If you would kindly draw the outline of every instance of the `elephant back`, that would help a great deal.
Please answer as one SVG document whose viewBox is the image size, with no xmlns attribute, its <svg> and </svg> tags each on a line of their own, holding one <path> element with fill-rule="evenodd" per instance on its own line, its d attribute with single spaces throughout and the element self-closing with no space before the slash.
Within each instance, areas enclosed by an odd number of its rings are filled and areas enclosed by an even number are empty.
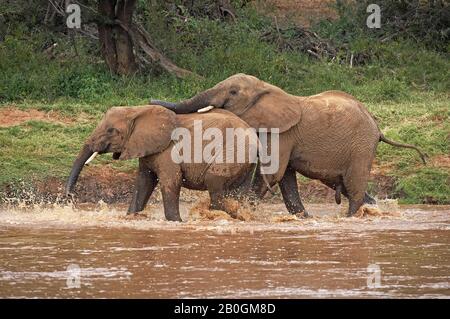
<svg viewBox="0 0 450 319">
<path fill-rule="evenodd" d="M 233 113 L 227 110 L 215 108 L 207 112 L 203 113 L 177 114 L 177 127 L 183 127 L 193 131 L 195 121 L 201 121 L 203 129 L 212 128 L 224 129 L 229 128 L 239 128 L 250 129 L 250 126 L 243 120 L 239 117 Z"/>
<path fill-rule="evenodd" d="M 200 127 L 203 136 L 198 139 L 202 141 L 203 160 L 201 164 L 187 165 L 186 170 L 188 175 L 197 175 L 196 169 L 201 169 L 202 173 L 199 175 L 203 177 L 207 175 L 218 176 L 230 176 L 242 174 L 247 169 L 257 161 L 257 156 L 258 138 L 255 131 L 244 121 L 237 116 L 230 112 L 222 109 L 214 109 L 208 112 L 204 113 L 181 114 L 177 115 L 177 127 L 189 130 L 191 137 L 191 153 L 197 146 L 194 140 L 198 137 L 194 134 L 198 134 Z M 216 152 L 203 151 L 208 149 L 212 140 L 216 138 L 216 133 L 219 133 L 222 143 L 221 147 L 222 153 L 222 161 L 218 157 Z M 239 153 L 245 155 L 243 160 L 238 161 Z M 234 141 L 230 144 L 230 136 Z"/>
</svg>

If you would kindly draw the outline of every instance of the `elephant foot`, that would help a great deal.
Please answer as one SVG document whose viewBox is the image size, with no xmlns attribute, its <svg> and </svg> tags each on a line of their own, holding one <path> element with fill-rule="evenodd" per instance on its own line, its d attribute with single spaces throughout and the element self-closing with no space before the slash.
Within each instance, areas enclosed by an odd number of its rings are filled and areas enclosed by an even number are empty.
<svg viewBox="0 0 450 319">
<path fill-rule="evenodd" d="M 313 217 L 305 210 L 292 214 L 301 219 L 309 218 Z"/>
<path fill-rule="evenodd" d="M 148 215 L 147 215 L 143 213 L 128 213 L 124 216 L 120 218 L 126 220 L 144 220 L 148 219 Z"/>
<path fill-rule="evenodd" d="M 176 222 L 182 222 L 182 220 L 179 214 L 180 213 L 166 213 L 165 216 L 167 221 Z"/>
<path fill-rule="evenodd" d="M 354 214 L 358 215 L 356 214 L 360 211 L 364 212 L 363 211 L 363 204 L 364 204 L 363 200 L 355 201 L 351 199 L 349 201 L 349 206 L 348 210 L 347 217 L 358 217 Z"/>
</svg>

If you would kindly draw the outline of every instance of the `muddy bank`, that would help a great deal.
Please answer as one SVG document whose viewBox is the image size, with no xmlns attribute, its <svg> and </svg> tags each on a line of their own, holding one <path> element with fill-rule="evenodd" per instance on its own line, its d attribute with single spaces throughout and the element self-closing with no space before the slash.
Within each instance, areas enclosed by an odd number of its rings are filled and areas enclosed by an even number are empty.
<svg viewBox="0 0 450 319">
<path fill-rule="evenodd" d="M 13 104 L 9 106 L 5 106 L 0 108 L 0 128 L 6 128 L 21 125 L 26 123 L 29 121 L 39 121 L 56 124 L 63 125 L 72 125 L 80 122 L 91 121 L 93 117 L 83 112 L 81 112 L 75 116 L 71 116 L 65 115 L 60 112 L 51 110 L 53 111 L 44 112 L 34 108 L 26 109 L 21 109 L 14 106 Z"/>
<path fill-rule="evenodd" d="M 76 203 L 97 203 L 101 201 L 110 204 L 128 204 L 131 200 L 132 194 L 134 187 L 135 172 L 123 172 L 106 165 L 102 166 L 98 165 L 84 168 L 75 189 L 75 195 L 73 199 Z M 35 203 L 48 203 L 63 202 L 67 199 L 63 196 L 66 181 L 62 178 L 51 177 L 40 181 L 35 181 L 30 184 L 19 183 L 6 185 L 2 187 L 0 197 L 0 204 L 2 199 L 8 198 L 18 202 Z M 316 180 L 299 180 L 298 184 L 301 197 L 305 202 L 322 203 L 334 203 L 334 191 L 324 185 Z M 392 198 L 394 190 L 394 181 L 392 177 L 381 175 L 374 175 L 372 181 L 375 191 L 372 195 L 381 198 Z M 188 190 L 183 188 L 181 192 L 181 200 L 187 202 L 195 201 L 198 196 L 203 197 L 202 192 Z M 268 193 L 263 201 L 269 203 L 280 203 L 282 199 L 277 185 L 274 195 Z M 158 186 L 150 199 L 150 203 L 156 203 L 161 201 L 161 196 Z"/>
<path fill-rule="evenodd" d="M 22 124 L 32 120 L 35 121 L 40 121 L 59 124 L 69 124 L 74 123 L 74 119 L 64 116 L 60 113 L 55 111 L 45 112 L 34 109 L 23 110 L 10 106 L 11 107 L 0 108 L 0 128 L 10 127 Z"/>
</svg>

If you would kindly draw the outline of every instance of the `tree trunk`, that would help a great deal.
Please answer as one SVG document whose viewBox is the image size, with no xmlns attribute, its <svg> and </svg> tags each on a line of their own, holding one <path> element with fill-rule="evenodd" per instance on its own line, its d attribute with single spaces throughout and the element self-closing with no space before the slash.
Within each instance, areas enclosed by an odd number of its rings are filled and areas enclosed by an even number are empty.
<svg viewBox="0 0 450 319">
<path fill-rule="evenodd" d="M 102 54 L 111 72 L 123 75 L 128 75 L 133 73 L 137 70 L 133 49 L 133 43 L 127 32 L 122 28 L 114 24 L 114 20 L 118 20 L 126 26 L 131 26 L 133 11 L 135 6 L 136 0 L 99 0 L 98 5 L 98 10 L 104 19 L 98 23 L 99 40 Z"/>
<path fill-rule="evenodd" d="M 99 0 L 98 12 L 106 19 L 98 23 L 98 29 L 101 52 L 108 67 L 112 73 L 117 73 L 117 63 L 116 44 L 114 36 L 114 25 L 110 22 L 115 20 L 115 10 L 116 0 Z M 105 21 L 110 19 L 112 21 Z"/>
<path fill-rule="evenodd" d="M 140 49 L 155 62 L 161 65 L 164 69 L 180 78 L 196 74 L 177 66 L 154 47 L 149 36 L 143 28 L 134 26 L 132 21 L 133 13 L 136 4 L 136 0 L 98 0 L 98 10 L 100 14 L 100 19 L 97 23 L 101 48 L 101 52 L 111 72 L 122 75 L 130 75 L 137 71 L 137 66 L 134 48 Z M 140 54 L 139 50 L 136 54 Z"/>
<path fill-rule="evenodd" d="M 131 39 L 129 34 L 124 29 L 117 25 L 115 29 L 116 33 L 116 42 L 117 64 L 117 73 L 127 75 L 134 73 L 137 69 L 134 55 L 133 50 L 133 43 Z M 116 19 L 120 21 L 124 26 L 130 27 L 132 22 L 132 18 L 133 12 L 135 6 L 136 0 L 118 0 L 116 11 Z"/>
<path fill-rule="evenodd" d="M 133 25 L 129 27 L 125 25 L 120 21 L 116 19 L 116 22 L 131 38 L 136 47 L 140 47 L 151 60 L 157 62 L 162 68 L 180 78 L 183 78 L 189 76 L 197 76 L 197 75 L 188 70 L 181 68 L 174 64 L 171 60 L 166 57 L 154 47 L 150 38 L 148 34 L 141 26 L 137 25 Z"/>
</svg>

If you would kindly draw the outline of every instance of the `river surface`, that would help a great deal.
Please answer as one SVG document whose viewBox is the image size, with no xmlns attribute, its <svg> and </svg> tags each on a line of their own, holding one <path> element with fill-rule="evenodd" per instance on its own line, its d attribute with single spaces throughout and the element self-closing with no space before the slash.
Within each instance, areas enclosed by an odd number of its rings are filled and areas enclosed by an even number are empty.
<svg viewBox="0 0 450 319">
<path fill-rule="evenodd" d="M 87 211 L 66 207 L 57 207 L 31 210 L 7 209 L 0 210 L 0 297 L 89 298 L 216 298 L 312 298 L 400 298 L 417 297 L 450 298 L 450 206 L 398 206 L 396 214 L 361 218 L 346 218 L 338 216 L 341 209 L 335 205 L 307 205 L 315 217 L 304 220 L 290 220 L 283 210 L 282 204 L 269 204 L 255 212 L 267 217 L 263 220 L 244 221 L 214 220 L 197 220 L 186 217 L 189 206 L 182 209 L 183 224 L 163 221 L 160 206 L 149 210 L 151 217 L 141 220 L 123 219 L 124 209 L 104 206 Z"/>
</svg>

